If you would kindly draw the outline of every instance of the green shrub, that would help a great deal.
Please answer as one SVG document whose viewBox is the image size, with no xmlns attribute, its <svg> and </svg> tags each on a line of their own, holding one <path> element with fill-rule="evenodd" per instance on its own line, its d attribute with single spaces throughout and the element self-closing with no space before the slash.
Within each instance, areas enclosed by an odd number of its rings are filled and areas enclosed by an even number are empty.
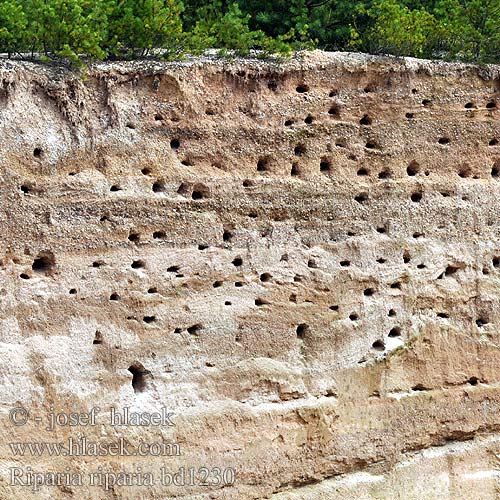
<svg viewBox="0 0 500 500">
<path fill-rule="evenodd" d="M 28 25 L 28 21 L 22 6 L 20 3 L 14 0 L 0 1 L 0 51 L 10 54 L 24 50 L 26 45 L 24 37 L 24 34 Z"/>
<path fill-rule="evenodd" d="M 0 52 L 12 55 L 41 54 L 43 58 L 80 65 L 83 57 L 98 60 L 109 58 L 159 56 L 169 59 L 180 59 L 187 53 L 200 53 L 209 48 L 218 48 L 221 55 L 235 54 L 245 56 L 255 49 L 260 50 L 260 58 L 273 53 L 288 55 L 292 50 L 317 47 L 329 50 L 361 50 L 369 52 L 483 62 L 500 62 L 500 0 L 265 0 L 165 0 L 0 0 Z"/>
</svg>

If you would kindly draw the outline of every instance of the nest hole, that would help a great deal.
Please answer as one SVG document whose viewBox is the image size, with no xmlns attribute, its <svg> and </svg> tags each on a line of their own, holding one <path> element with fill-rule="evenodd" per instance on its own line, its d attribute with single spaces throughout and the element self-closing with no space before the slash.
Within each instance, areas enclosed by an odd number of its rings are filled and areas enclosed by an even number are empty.
<svg viewBox="0 0 500 500">
<path fill-rule="evenodd" d="M 262 172 L 269 171 L 269 159 L 266 157 L 260 157 L 257 163 L 257 171 Z"/>
<path fill-rule="evenodd" d="M 291 168 L 290 175 L 293 176 L 298 176 L 300 173 L 300 169 L 298 164 L 297 163 L 293 163 Z"/>
<path fill-rule="evenodd" d="M 401 329 L 398 327 L 393 327 L 389 332 L 388 336 L 391 338 L 401 337 Z"/>
<path fill-rule="evenodd" d="M 333 105 L 329 108 L 328 113 L 329 115 L 336 118 L 340 117 L 340 107 L 337 105 Z"/>
<path fill-rule="evenodd" d="M 93 341 L 93 345 L 99 345 L 103 344 L 103 337 L 101 332 L 100 331 L 96 331 L 95 334 Z"/>
<path fill-rule="evenodd" d="M 362 204 L 367 202 L 368 200 L 368 194 L 366 193 L 359 193 L 354 199 L 356 202 Z"/>
<path fill-rule="evenodd" d="M 304 145 L 297 145 L 294 149 L 294 155 L 297 156 L 302 156 L 306 153 L 306 149 Z"/>
<path fill-rule="evenodd" d="M 305 84 L 301 84 L 296 87 L 296 92 L 299 93 L 307 93 L 309 90 L 309 86 Z"/>
<path fill-rule="evenodd" d="M 142 393 L 147 389 L 148 381 L 150 377 L 150 372 L 144 368 L 145 367 L 141 364 L 137 362 L 129 366 L 128 370 L 132 375 L 132 386 L 135 393 Z"/>
<path fill-rule="evenodd" d="M 411 161 L 407 168 L 407 175 L 410 176 L 415 176 L 420 172 L 420 168 L 419 164 L 415 161 Z"/>
<path fill-rule="evenodd" d="M 323 172 L 330 172 L 332 168 L 331 160 L 327 158 L 323 158 L 320 162 L 320 171 Z"/>
<path fill-rule="evenodd" d="M 48 275 L 53 273 L 55 269 L 55 256 L 50 252 L 46 252 L 39 254 L 34 260 L 32 264 L 32 270 L 37 273 Z"/>
<path fill-rule="evenodd" d="M 304 323 L 303 324 L 299 324 L 296 329 L 296 333 L 298 338 L 300 339 L 304 339 L 307 334 L 309 333 L 310 329 L 308 325 Z"/>
<path fill-rule="evenodd" d="M 360 119 L 359 123 L 362 125 L 367 126 L 372 124 L 372 119 L 366 114 Z"/>
<path fill-rule="evenodd" d="M 160 181 L 155 181 L 152 186 L 152 191 L 156 193 L 165 192 L 166 190 L 166 186 L 164 182 Z"/>
<path fill-rule="evenodd" d="M 200 332 L 202 328 L 202 325 L 200 324 L 196 324 L 187 328 L 187 332 L 191 335 L 195 335 L 195 336 L 199 335 Z"/>
</svg>

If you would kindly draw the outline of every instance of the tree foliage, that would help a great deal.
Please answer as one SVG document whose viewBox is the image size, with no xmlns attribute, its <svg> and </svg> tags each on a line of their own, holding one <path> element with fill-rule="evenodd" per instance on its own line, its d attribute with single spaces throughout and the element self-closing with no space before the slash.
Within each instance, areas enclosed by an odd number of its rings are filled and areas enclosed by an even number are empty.
<svg viewBox="0 0 500 500">
<path fill-rule="evenodd" d="M 137 56 L 144 56 L 154 49 L 165 48 L 169 57 L 178 53 L 182 47 L 182 23 L 181 18 L 182 4 L 176 0 L 107 0 L 107 13 L 109 17 L 109 34 L 106 45 L 106 51 L 114 56 L 127 54 Z"/>
<path fill-rule="evenodd" d="M 157 56 L 174 59 L 189 53 L 198 53 L 208 48 L 244 55 L 257 48 L 264 56 L 271 53 L 288 54 L 293 50 L 317 47 L 329 50 L 357 50 L 365 52 L 482 62 L 500 62 L 500 0 L 196 0 L 0 0 L 0 52 L 10 56 L 40 54 L 46 58 L 78 64 L 83 57 L 93 59 Z"/>
</svg>

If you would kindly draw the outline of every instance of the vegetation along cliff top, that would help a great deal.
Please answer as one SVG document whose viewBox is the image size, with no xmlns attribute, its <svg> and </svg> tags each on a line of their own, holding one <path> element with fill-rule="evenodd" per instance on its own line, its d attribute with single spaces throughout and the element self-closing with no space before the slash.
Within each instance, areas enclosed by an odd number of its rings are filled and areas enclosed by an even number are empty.
<svg viewBox="0 0 500 500">
<path fill-rule="evenodd" d="M 242 0 L 238 1 L 212 0 L 208 2 L 197 0 L 147 0 L 138 2 L 134 0 L 2 0 L 0 4 L 0 52 L 9 57 L 31 58 L 35 56 L 76 66 L 83 60 L 108 60 L 155 57 L 172 60 L 182 60 L 189 54 L 200 54 L 210 47 L 218 49 L 221 55 L 231 54 L 246 55 L 256 48 L 262 58 L 275 54 L 288 56 L 295 51 L 316 48 L 332 51 L 358 51 L 367 53 L 488 63 L 500 62 L 500 0 L 444 0 L 424 1 L 369 0 L 350 2 L 335 0 L 302 0 L 282 1 Z"/>
</svg>

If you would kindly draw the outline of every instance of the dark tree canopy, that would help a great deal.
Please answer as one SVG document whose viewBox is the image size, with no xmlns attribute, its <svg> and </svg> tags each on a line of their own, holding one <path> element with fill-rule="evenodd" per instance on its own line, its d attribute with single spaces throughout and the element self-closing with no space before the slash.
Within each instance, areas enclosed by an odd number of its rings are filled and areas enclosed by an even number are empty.
<svg viewBox="0 0 500 500">
<path fill-rule="evenodd" d="M 345 50 L 480 62 L 500 62 L 500 0 L 358 0 L 184 0 L 51 0 L 0 0 L 0 52 L 13 56 L 28 57 L 33 54 L 41 54 L 45 58 L 79 64 L 82 58 L 99 59 L 153 56 L 175 59 L 189 53 L 199 53 L 208 48 L 219 48 L 222 52 L 233 51 L 238 55 L 247 55 L 251 49 L 258 49 L 263 57 L 271 53 L 287 55 L 290 51 L 317 47 L 327 50 Z"/>
</svg>

